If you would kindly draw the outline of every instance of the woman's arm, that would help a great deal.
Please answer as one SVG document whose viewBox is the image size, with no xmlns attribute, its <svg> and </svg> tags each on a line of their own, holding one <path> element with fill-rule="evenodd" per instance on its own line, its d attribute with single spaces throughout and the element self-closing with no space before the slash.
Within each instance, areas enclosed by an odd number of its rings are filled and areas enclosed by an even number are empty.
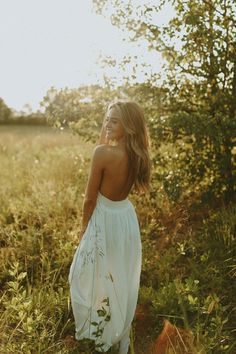
<svg viewBox="0 0 236 354">
<path fill-rule="evenodd" d="M 90 171 L 88 180 L 85 192 L 85 195 L 83 203 L 82 216 L 81 229 L 79 238 L 81 239 L 86 229 L 91 216 L 96 205 L 97 197 L 102 178 L 103 171 L 105 167 L 106 161 L 106 147 L 103 145 L 99 145 L 94 148 L 92 159 Z"/>
</svg>

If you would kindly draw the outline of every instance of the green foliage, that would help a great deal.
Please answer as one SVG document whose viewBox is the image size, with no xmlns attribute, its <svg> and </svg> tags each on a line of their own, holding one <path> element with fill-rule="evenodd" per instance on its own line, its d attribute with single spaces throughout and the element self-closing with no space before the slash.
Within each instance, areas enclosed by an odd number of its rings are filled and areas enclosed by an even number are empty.
<svg viewBox="0 0 236 354">
<path fill-rule="evenodd" d="M 0 353 L 94 353 L 95 347 L 92 341 L 86 340 L 68 345 L 66 339 L 74 334 L 74 322 L 69 301 L 69 290 L 67 278 L 73 254 L 78 243 L 78 234 L 81 206 L 92 145 L 82 142 L 68 130 L 58 131 L 45 126 L 38 131 L 32 128 L 12 127 L 1 131 L 0 157 L 2 170 L 0 180 L 1 211 L 0 216 L 0 275 L 1 287 L 0 322 L 1 336 Z M 161 319 L 167 318 L 177 325 L 192 329 L 195 337 L 195 346 L 202 352 L 212 354 L 233 353 L 235 349 L 235 302 L 236 250 L 235 239 L 236 209 L 234 205 L 217 209 L 209 208 L 208 216 L 201 216 L 195 225 L 189 214 L 200 210 L 202 206 L 186 205 L 184 200 L 181 205 L 173 200 L 163 188 L 161 179 L 155 179 L 154 190 L 159 191 L 157 196 L 154 191 L 150 196 L 130 195 L 136 206 L 141 226 L 143 250 L 143 256 L 139 302 L 150 305 L 154 327 L 149 337 L 156 337 L 162 326 Z M 108 299 L 104 299 L 104 308 L 98 309 L 101 320 L 109 322 Z M 160 151 L 172 154 L 172 145 L 161 147 Z M 134 343 L 136 353 L 145 348 L 136 348 L 136 337 Z M 17 144 L 10 144 L 12 134 Z M 166 173 L 159 167 L 160 175 Z"/>
<path fill-rule="evenodd" d="M 108 297 L 104 299 L 103 299 L 102 303 L 104 303 L 104 306 L 97 310 L 97 313 L 99 318 L 99 322 L 91 322 L 91 323 L 95 328 L 95 330 L 91 333 L 97 338 L 101 337 L 104 331 L 104 328 L 110 320 L 111 316 L 111 313 L 109 305 L 109 299 Z M 104 343 L 101 342 L 96 344 L 95 349 L 101 349 L 104 347 Z M 105 305 L 106 307 L 106 308 L 104 307 Z"/>
<path fill-rule="evenodd" d="M 1 326 L 6 328 L 2 333 L 1 352 L 8 353 L 14 352 L 17 353 L 23 353 L 32 352 L 43 353 L 45 350 L 52 353 L 61 347 L 56 340 L 60 332 L 64 331 L 63 323 L 69 325 L 69 317 L 68 296 L 66 290 L 61 287 L 55 290 L 49 284 L 37 289 L 31 286 L 27 273 L 20 271 L 21 264 L 17 261 L 10 266 L 9 272 L 10 280 L 5 285 L 5 290 L 2 299 L 2 322 Z"/>
<path fill-rule="evenodd" d="M 155 72 L 150 80 L 154 86 L 159 85 L 159 92 L 165 92 L 162 96 L 165 100 L 160 103 L 159 97 L 149 110 L 145 107 L 148 113 L 155 107 L 156 111 L 149 120 L 151 124 L 153 141 L 160 143 L 172 142 L 175 150 L 178 155 L 178 168 L 181 173 L 174 177 L 181 180 L 181 184 L 186 183 L 194 188 L 200 184 L 204 187 L 203 200 L 208 200 L 213 197 L 224 196 L 226 203 L 234 199 L 235 194 L 236 176 L 235 171 L 236 161 L 235 157 L 236 105 L 236 9 L 234 0 L 220 1 L 184 1 L 176 0 L 171 2 L 175 12 L 172 19 L 165 25 L 159 26 L 156 19 L 156 15 L 169 4 L 169 1 L 159 1 L 141 2 L 138 6 L 132 1 L 117 2 L 116 0 L 105 0 L 101 1 L 93 0 L 94 5 L 98 13 L 110 17 L 113 24 L 121 28 L 129 31 L 132 41 L 145 40 L 148 48 L 162 54 L 166 61 L 163 70 L 165 74 L 163 79 L 158 81 L 158 76 Z M 176 199 L 182 194 L 174 193 Z M 157 159 L 160 157 L 157 151 Z"/>
<path fill-rule="evenodd" d="M 23 112 L 17 113 L 12 114 L 11 118 L 7 121 L 3 122 L 5 124 L 17 125 L 21 125 L 30 126 L 28 125 L 37 126 L 44 126 L 48 125 L 45 114 L 39 111 L 35 112 L 27 113 Z"/>
<path fill-rule="evenodd" d="M 235 325 L 236 321 L 235 312 L 235 294 L 236 290 L 235 273 L 236 245 L 235 231 L 236 219 L 236 209 L 234 205 L 226 209 L 222 208 L 217 211 L 211 211 L 208 217 L 204 219 L 201 227 L 197 232 L 178 237 L 166 251 L 158 255 L 158 244 L 153 241 L 150 245 L 150 236 L 146 235 L 143 244 L 144 260 L 143 264 L 141 288 L 138 301 L 151 305 L 152 311 L 152 316 L 156 321 L 157 330 L 161 329 L 161 319 L 166 318 L 181 327 L 191 328 L 197 341 L 195 345 L 205 352 L 211 354 L 233 353 L 235 349 Z M 153 256 L 150 260 L 151 249 Z"/>
<path fill-rule="evenodd" d="M 86 141 L 97 141 L 105 113 L 105 109 L 108 103 L 118 95 L 117 91 L 112 89 L 109 85 L 105 88 L 103 88 L 97 85 L 92 85 L 90 86 L 82 86 L 76 89 L 68 89 L 68 88 L 57 90 L 52 87 L 47 93 L 40 105 L 45 108 L 45 113 L 48 123 L 59 128 L 69 127 Z"/>
<path fill-rule="evenodd" d="M 32 112 L 30 107 L 29 106 L 29 111 L 28 113 L 24 112 L 21 112 L 17 113 L 13 111 L 6 105 L 4 101 L 0 97 L 0 125 L 3 125 L 8 124 L 6 125 L 12 124 L 16 125 L 20 124 L 29 125 L 46 125 L 46 119 L 45 115 L 41 112 L 40 111 L 34 112 Z"/>
<path fill-rule="evenodd" d="M 0 273 L 1 289 L 0 322 L 1 336 L 0 353 L 69 353 L 62 340 L 67 334 L 73 333 L 74 329 L 69 301 L 67 278 L 73 253 L 78 242 L 78 233 L 80 217 L 81 199 L 86 181 L 87 161 L 88 154 L 92 147 L 88 144 L 78 146 L 78 137 L 74 137 L 71 132 L 59 132 L 47 127 L 42 127 L 37 131 L 32 127 L 23 127 L 11 126 L 1 132 L 1 142 L 0 157 L 2 169 L 0 195 L 1 202 L 0 225 Z M 16 144 L 10 144 L 12 135 Z"/>
<path fill-rule="evenodd" d="M 4 123 L 9 121 L 12 115 L 12 113 L 10 109 L 5 103 L 1 97 L 0 99 L 0 123 L 1 123 L 5 122 Z"/>
</svg>

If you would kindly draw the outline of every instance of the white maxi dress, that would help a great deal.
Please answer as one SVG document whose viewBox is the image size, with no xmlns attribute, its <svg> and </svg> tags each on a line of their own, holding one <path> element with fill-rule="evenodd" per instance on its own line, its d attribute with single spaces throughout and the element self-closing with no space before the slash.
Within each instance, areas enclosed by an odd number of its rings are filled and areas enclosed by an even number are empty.
<svg viewBox="0 0 236 354">
<path fill-rule="evenodd" d="M 113 201 L 105 197 L 99 191 L 96 206 L 90 219 L 82 239 L 74 255 L 69 274 L 70 294 L 73 313 L 76 327 L 75 338 L 79 340 L 86 338 L 94 340 L 97 352 L 106 352 L 113 346 L 117 345 L 119 349 L 119 354 L 127 354 L 129 349 L 131 324 L 134 317 L 139 292 L 142 255 L 142 249 L 139 224 L 134 207 L 129 198 L 119 201 Z"/>
</svg>

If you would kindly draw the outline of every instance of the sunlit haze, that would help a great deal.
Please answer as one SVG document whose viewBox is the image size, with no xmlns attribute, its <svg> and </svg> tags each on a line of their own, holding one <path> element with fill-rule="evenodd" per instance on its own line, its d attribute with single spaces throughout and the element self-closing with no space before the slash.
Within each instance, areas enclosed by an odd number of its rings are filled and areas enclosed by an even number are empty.
<svg viewBox="0 0 236 354">
<path fill-rule="evenodd" d="M 62 88 L 67 87 L 77 87 L 82 84 L 102 83 L 104 74 L 115 76 L 119 79 L 120 74 L 116 68 L 105 71 L 98 62 L 100 56 L 111 56 L 119 61 L 126 55 L 138 56 L 139 61 L 145 57 L 145 61 L 151 63 L 152 69 L 160 66 L 161 57 L 154 53 L 147 52 L 141 47 L 123 40 L 129 36 L 112 25 L 109 20 L 96 14 L 93 8 L 91 0 L 0 0 L 1 9 L 0 14 L 0 46 L 1 50 L 0 63 L 0 95 L 9 107 L 18 110 L 24 109 L 27 102 L 35 110 L 39 108 L 39 103 L 50 87 Z M 171 14 L 167 11 L 163 16 L 167 18 Z"/>
</svg>

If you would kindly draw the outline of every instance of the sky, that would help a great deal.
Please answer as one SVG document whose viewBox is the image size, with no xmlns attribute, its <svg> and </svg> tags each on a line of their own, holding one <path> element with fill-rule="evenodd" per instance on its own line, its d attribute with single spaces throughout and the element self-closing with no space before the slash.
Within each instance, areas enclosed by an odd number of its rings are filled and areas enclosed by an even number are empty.
<svg viewBox="0 0 236 354">
<path fill-rule="evenodd" d="M 25 105 L 29 104 L 34 111 L 40 108 L 39 104 L 50 87 L 61 89 L 66 87 L 73 88 L 83 84 L 102 83 L 104 74 L 119 78 L 120 74 L 116 68 L 105 70 L 99 62 L 100 57 L 110 56 L 116 58 L 119 63 L 125 55 L 137 56 L 140 61 L 144 60 L 150 64 L 153 69 L 161 67 L 161 56 L 144 50 L 144 46 L 139 46 L 135 43 L 127 42 L 128 35 L 110 23 L 109 19 L 95 13 L 91 0 L 0 0 L 0 47 L 1 51 L 0 58 L 0 96 L 10 108 L 18 111 L 27 109 Z M 170 19 L 170 8 L 161 17 L 161 21 Z M 144 79 L 140 77 L 141 82 Z"/>
</svg>

